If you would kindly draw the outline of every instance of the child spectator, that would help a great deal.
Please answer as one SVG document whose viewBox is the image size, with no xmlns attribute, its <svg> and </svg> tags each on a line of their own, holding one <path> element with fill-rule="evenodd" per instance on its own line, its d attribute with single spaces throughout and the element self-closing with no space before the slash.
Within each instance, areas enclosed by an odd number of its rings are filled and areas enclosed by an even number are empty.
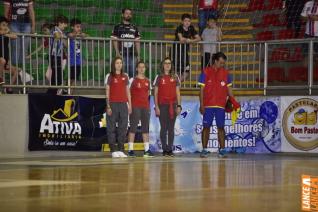
<svg viewBox="0 0 318 212">
<path fill-rule="evenodd" d="M 205 42 L 214 42 L 221 41 L 221 38 L 222 34 L 221 30 L 217 25 L 217 19 L 213 18 L 208 18 L 207 25 L 207 26 L 203 31 L 202 36 L 202 40 Z M 206 68 L 211 62 L 212 55 L 217 52 L 217 45 L 215 44 L 203 44 L 202 66 L 202 69 Z"/>
<path fill-rule="evenodd" d="M 67 45 L 65 38 L 66 38 L 64 31 L 68 24 L 68 19 L 64 16 L 58 16 L 55 20 L 55 26 L 51 34 L 54 38 L 50 38 L 50 43 L 49 41 L 50 49 L 49 61 L 52 72 L 50 81 L 50 85 L 55 86 L 61 85 L 62 84 L 63 76 L 63 68 L 62 64 L 63 58 L 65 54 Z M 56 88 L 51 88 L 46 92 L 49 94 L 57 95 L 58 94 L 62 94 L 57 92 L 59 90 Z"/>
<path fill-rule="evenodd" d="M 189 56 L 190 48 L 190 44 L 193 43 L 197 42 L 201 40 L 200 37 L 195 29 L 191 24 L 191 15 L 187 14 L 183 14 L 181 18 L 182 22 L 176 29 L 175 34 L 175 41 L 179 41 L 180 43 L 173 45 L 173 59 L 176 69 L 176 73 L 180 72 L 181 76 L 181 78 L 180 76 L 181 81 L 185 81 L 187 78 L 189 74 L 190 69 Z"/>
<path fill-rule="evenodd" d="M 76 80 L 78 80 L 81 72 L 82 57 L 81 50 L 81 41 L 77 38 L 84 38 L 88 35 L 82 32 L 82 28 L 81 21 L 78 19 L 72 19 L 70 23 L 71 29 L 72 27 L 72 32 L 68 33 L 68 37 L 70 38 L 70 56 L 69 60 L 70 64 L 70 72 L 71 86 L 73 86 L 76 84 Z"/>
</svg>

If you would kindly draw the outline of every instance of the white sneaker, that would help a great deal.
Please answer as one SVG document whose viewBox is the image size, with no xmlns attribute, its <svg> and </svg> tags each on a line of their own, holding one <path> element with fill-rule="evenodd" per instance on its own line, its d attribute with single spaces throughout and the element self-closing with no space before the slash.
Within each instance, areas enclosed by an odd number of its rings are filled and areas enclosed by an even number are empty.
<svg viewBox="0 0 318 212">
<path fill-rule="evenodd" d="M 34 79 L 29 73 L 25 72 L 25 73 L 22 71 L 20 71 L 19 74 L 20 77 L 22 82 L 26 81 L 25 82 L 27 83 L 33 80 Z"/>
<path fill-rule="evenodd" d="M 119 152 L 112 152 L 112 158 L 119 158 L 120 157 Z"/>
<path fill-rule="evenodd" d="M 118 152 L 117 152 L 119 156 L 123 158 L 127 158 L 128 156 L 124 153 L 120 151 Z"/>
</svg>

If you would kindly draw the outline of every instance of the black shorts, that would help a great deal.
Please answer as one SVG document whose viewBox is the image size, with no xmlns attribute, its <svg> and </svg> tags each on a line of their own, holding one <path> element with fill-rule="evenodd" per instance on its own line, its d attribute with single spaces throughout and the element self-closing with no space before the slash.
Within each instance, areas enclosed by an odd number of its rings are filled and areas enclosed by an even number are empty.
<svg viewBox="0 0 318 212">
<path fill-rule="evenodd" d="M 130 116 L 129 115 L 130 125 L 130 132 L 135 133 L 136 133 L 139 122 L 140 120 L 141 122 L 141 132 L 144 133 L 149 133 L 150 112 L 150 109 L 142 108 L 132 108 L 132 112 Z"/>
<path fill-rule="evenodd" d="M 72 80 L 76 80 L 74 79 L 78 80 L 81 72 L 81 66 L 79 65 L 75 66 L 71 66 L 70 69 L 70 77 Z"/>
</svg>

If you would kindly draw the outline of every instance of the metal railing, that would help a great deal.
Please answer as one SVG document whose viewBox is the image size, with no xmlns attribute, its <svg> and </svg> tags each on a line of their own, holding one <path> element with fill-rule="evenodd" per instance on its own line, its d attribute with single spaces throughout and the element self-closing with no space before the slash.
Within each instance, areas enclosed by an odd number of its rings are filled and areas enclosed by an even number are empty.
<svg viewBox="0 0 318 212">
<path fill-rule="evenodd" d="M 219 42 L 215 43 L 201 42 L 187 45 L 172 41 L 140 40 L 140 52 L 138 56 L 135 47 L 136 43 L 132 40 L 116 40 L 121 43 L 120 50 L 124 59 L 125 67 L 124 71 L 129 72 L 133 76 L 135 72 L 134 66 L 137 60 L 141 60 L 145 62 L 147 67 L 146 75 L 150 80 L 154 80 L 155 76 L 160 73 L 160 63 L 165 57 L 169 56 L 174 62 L 176 74 L 182 78 L 185 69 L 188 65 L 188 78 L 182 81 L 181 86 L 182 89 L 198 89 L 197 82 L 203 65 L 206 61 L 202 53 L 203 45 L 216 46 L 216 50 L 224 52 L 227 56 L 226 68 L 229 69 L 233 79 L 233 88 L 237 90 L 263 90 L 265 95 L 268 89 L 287 89 L 295 86 L 281 82 L 271 82 L 270 70 L 274 63 L 271 59 L 274 49 L 281 45 L 289 46 L 294 45 L 309 45 L 307 56 L 303 56 L 308 61 L 308 79 L 304 83 L 297 85 L 298 88 L 308 89 L 310 95 L 312 89 L 316 86 L 313 81 L 314 77 L 314 40 L 295 40 L 260 42 Z M 18 39 L 21 39 L 22 46 L 16 46 L 15 49 L 9 47 L 9 53 L 12 62 L 20 59 L 11 56 L 14 51 L 22 51 L 22 57 L 19 62 L 7 67 L 8 71 L 2 71 L 1 77 L 6 80 L 4 87 L 13 87 L 22 88 L 25 94 L 27 88 L 59 88 L 68 89 L 69 94 L 72 89 L 100 89 L 105 87 L 104 81 L 106 74 L 110 72 L 111 62 L 115 55 L 113 44 L 114 40 L 107 38 L 95 38 L 91 37 L 75 40 L 81 47 L 81 65 L 74 71 L 79 74 L 72 77 L 70 61 L 77 58 L 70 58 L 71 52 L 70 46 L 71 38 L 65 38 L 66 46 L 62 53 L 64 62 L 63 69 L 63 75 L 61 83 L 52 83 L 49 79 L 49 70 L 52 63 L 51 46 L 52 39 L 50 36 L 40 35 L 18 34 Z M 133 51 L 128 53 L 124 48 L 128 45 L 133 45 Z M 279 61 L 277 65 L 284 66 L 290 61 Z M 13 79 L 15 70 L 19 75 L 17 80 Z M 128 64 L 131 64 L 130 69 Z"/>
</svg>

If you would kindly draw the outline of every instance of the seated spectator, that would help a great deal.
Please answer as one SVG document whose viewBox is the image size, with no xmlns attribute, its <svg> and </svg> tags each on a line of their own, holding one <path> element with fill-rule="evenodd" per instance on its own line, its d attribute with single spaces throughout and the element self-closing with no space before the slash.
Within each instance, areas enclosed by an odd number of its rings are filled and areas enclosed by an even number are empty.
<svg viewBox="0 0 318 212">
<path fill-rule="evenodd" d="M 181 18 L 182 22 L 176 29 L 175 34 L 175 41 L 180 41 L 180 44 L 174 44 L 173 47 L 173 55 L 172 59 L 175 65 L 175 69 L 177 74 L 181 74 L 180 80 L 184 82 L 187 78 L 189 74 L 190 69 L 189 56 L 190 48 L 190 44 L 193 43 L 200 41 L 201 39 L 194 27 L 191 23 L 191 15 L 187 14 L 183 14 Z"/>
<path fill-rule="evenodd" d="M 18 69 L 10 64 L 9 43 L 10 39 L 17 39 L 16 35 L 10 32 L 8 25 L 8 20 L 4 17 L 0 17 L 0 76 L 4 76 L 5 72 L 11 75 L 10 85 L 11 84 L 16 84 L 17 80 L 18 73 Z M 7 88 L 5 93 L 13 93 L 11 88 Z M 3 79 L 5 78 L 1 79 L 2 83 L 0 83 L 1 84 L 3 84 L 5 79 Z"/>
<path fill-rule="evenodd" d="M 222 34 L 221 30 L 218 26 L 217 23 L 217 19 L 213 18 L 208 18 L 207 25 L 208 26 L 204 29 L 201 37 L 204 42 L 216 42 L 221 41 Z M 208 66 L 211 62 L 212 55 L 216 53 L 217 51 L 217 44 L 203 44 L 202 66 L 202 70 Z"/>
</svg>

